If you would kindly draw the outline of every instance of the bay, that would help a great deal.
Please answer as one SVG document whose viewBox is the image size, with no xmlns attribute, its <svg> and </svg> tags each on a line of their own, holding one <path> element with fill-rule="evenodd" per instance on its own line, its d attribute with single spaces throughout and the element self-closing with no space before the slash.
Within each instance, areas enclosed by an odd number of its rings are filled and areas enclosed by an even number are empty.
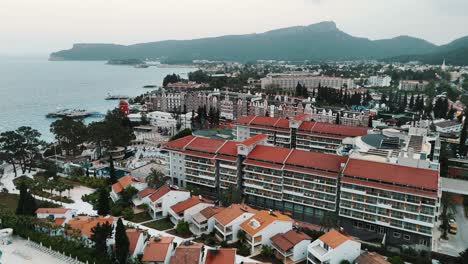
<svg viewBox="0 0 468 264">
<path fill-rule="evenodd" d="M 108 65 L 103 61 L 48 61 L 46 57 L 0 57 L 0 132 L 16 129 L 20 126 L 30 126 L 40 131 L 43 139 L 50 142 L 54 139 L 49 130 L 50 123 L 55 120 L 44 117 L 47 113 L 67 108 L 72 109 L 76 108 L 103 113 L 118 106 L 118 101 L 110 100 L 104 100 L 108 93 L 131 96 L 136 96 L 149 91 L 142 86 L 151 84 L 160 86 L 164 77 L 168 74 L 175 73 L 185 77 L 192 68 L 159 68 L 155 67 L 141 68 L 136 68 L 132 66 L 124 66 Z M 97 120 L 96 118 L 86 118 L 87 123 Z"/>
</svg>

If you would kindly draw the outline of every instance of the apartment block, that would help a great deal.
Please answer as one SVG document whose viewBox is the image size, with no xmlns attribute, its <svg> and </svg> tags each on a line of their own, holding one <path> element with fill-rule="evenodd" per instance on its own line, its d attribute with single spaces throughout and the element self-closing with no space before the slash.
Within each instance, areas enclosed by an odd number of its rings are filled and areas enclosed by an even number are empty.
<svg viewBox="0 0 468 264">
<path fill-rule="evenodd" d="M 343 172 L 340 185 L 340 193 L 339 214 L 342 220 L 342 226 L 356 236 L 363 236 L 369 238 L 385 238 L 387 242 L 405 244 L 417 244 L 430 247 L 433 230 L 436 226 L 439 204 L 441 193 L 439 178 L 439 172 L 436 170 L 402 166 L 396 164 L 376 162 L 350 158 Z"/>
<path fill-rule="evenodd" d="M 354 80 L 350 78 L 346 78 L 326 76 L 317 76 L 309 74 L 268 74 L 266 77 L 261 79 L 261 88 L 266 89 L 270 87 L 276 87 L 288 90 L 294 90 L 299 82 L 302 85 L 304 85 L 308 88 L 315 88 L 320 86 L 324 87 L 328 87 L 332 88 L 339 89 L 343 87 L 350 88 L 355 88 Z"/>
<path fill-rule="evenodd" d="M 342 125 L 331 124 L 326 122 L 318 122 L 310 121 L 311 116 L 307 114 L 303 114 L 290 119 L 259 116 L 248 116 L 237 119 L 234 123 L 236 129 L 235 131 L 237 139 L 241 141 L 255 135 L 262 134 L 268 135 L 268 143 L 273 145 L 290 148 L 295 148 L 320 152 L 335 153 L 344 138 L 349 137 L 354 137 L 366 135 L 368 128 Z"/>
</svg>

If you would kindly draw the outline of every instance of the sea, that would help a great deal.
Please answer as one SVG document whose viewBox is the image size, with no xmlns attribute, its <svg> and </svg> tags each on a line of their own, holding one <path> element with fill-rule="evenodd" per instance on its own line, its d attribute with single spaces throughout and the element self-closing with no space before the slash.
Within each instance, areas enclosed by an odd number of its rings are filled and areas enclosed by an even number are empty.
<svg viewBox="0 0 468 264">
<path fill-rule="evenodd" d="M 47 113 L 63 109 L 83 109 L 104 114 L 108 111 L 118 106 L 119 100 L 104 100 L 108 94 L 115 94 L 133 97 L 147 92 L 151 90 L 142 87 L 146 85 L 154 85 L 161 86 L 163 78 L 168 74 L 176 73 L 185 78 L 193 68 L 183 68 L 179 66 L 172 68 L 161 68 L 153 66 L 146 68 L 136 68 L 132 66 L 114 65 L 109 65 L 104 61 L 49 61 L 47 56 L 15 57 L 0 57 L 0 132 L 16 129 L 21 126 L 30 126 L 40 132 L 43 140 L 50 142 L 54 140 L 54 136 L 50 132 L 50 124 L 54 119 L 46 118 Z M 98 120 L 100 118 L 86 118 L 86 123 Z"/>
</svg>

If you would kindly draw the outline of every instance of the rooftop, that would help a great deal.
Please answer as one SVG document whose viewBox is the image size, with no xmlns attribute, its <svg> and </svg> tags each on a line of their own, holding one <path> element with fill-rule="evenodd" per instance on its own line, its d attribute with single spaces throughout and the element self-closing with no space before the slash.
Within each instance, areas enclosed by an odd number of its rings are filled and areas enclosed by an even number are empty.
<svg viewBox="0 0 468 264">
<path fill-rule="evenodd" d="M 336 248 L 345 242 L 349 240 L 352 240 L 352 238 L 334 229 L 332 229 L 332 230 L 319 237 L 318 239 L 326 244 L 330 247 L 332 248 Z"/>
<path fill-rule="evenodd" d="M 66 213 L 69 209 L 63 208 L 39 208 L 36 210 L 36 214 L 62 214 Z"/>
<path fill-rule="evenodd" d="M 268 226 L 275 221 L 288 221 L 292 222 L 293 220 L 288 216 L 281 213 L 277 211 L 272 211 L 272 212 L 265 210 L 261 210 L 256 212 L 254 216 L 250 217 L 239 226 L 250 235 L 254 235 Z"/>
<path fill-rule="evenodd" d="M 234 220 L 246 212 L 254 213 L 257 211 L 246 205 L 236 204 L 232 204 L 231 206 L 227 207 L 223 210 L 215 215 L 214 217 L 218 222 L 224 226 L 227 225 Z"/>
<path fill-rule="evenodd" d="M 359 264 L 389 264 L 391 263 L 387 261 L 385 257 L 375 252 L 363 252 L 359 257 L 355 259 L 354 263 Z"/>
<path fill-rule="evenodd" d="M 347 157 L 330 154 L 316 152 L 306 151 L 294 149 L 289 156 L 285 162 L 286 164 L 299 166 L 311 168 L 316 168 L 329 171 L 340 172 L 342 164 L 347 162 L 348 158 Z"/>
<path fill-rule="evenodd" d="M 201 251 L 203 244 L 199 243 L 192 243 L 188 245 L 186 245 L 182 244 L 177 247 L 174 254 L 171 258 L 170 260 L 170 264 L 199 264 L 200 257 L 201 255 Z"/>
<path fill-rule="evenodd" d="M 283 163 L 286 159 L 292 150 L 293 149 L 278 147 L 270 146 L 258 145 L 248 154 L 247 158 L 252 159 L 272 162 L 277 163 Z"/>
<path fill-rule="evenodd" d="M 121 177 L 116 183 L 112 185 L 112 188 L 115 193 L 119 193 L 124 189 L 131 184 L 135 182 L 144 182 L 144 179 L 137 178 L 130 175 L 126 175 L 128 176 Z"/>
<path fill-rule="evenodd" d="M 177 214 L 182 212 L 189 208 L 190 208 L 200 203 L 212 203 L 212 201 L 202 197 L 196 196 L 192 196 L 186 200 L 183 201 L 171 206 L 171 209 Z"/>
<path fill-rule="evenodd" d="M 159 188 L 153 193 L 151 195 L 149 198 L 153 203 L 171 191 L 171 188 L 169 186 L 165 185 Z"/>
<path fill-rule="evenodd" d="M 283 251 L 287 251 L 292 248 L 299 243 L 304 240 L 310 240 L 311 238 L 306 234 L 302 232 L 295 230 L 289 230 L 288 232 L 284 233 L 279 233 L 270 238 L 271 242 Z"/>
<path fill-rule="evenodd" d="M 71 229 L 80 231 L 81 234 L 86 236 L 87 238 L 91 237 L 92 233 L 91 229 L 97 225 L 97 224 L 101 224 L 101 225 L 105 223 L 113 224 L 114 220 L 112 216 L 107 216 L 105 217 L 101 216 L 97 217 L 83 216 L 79 216 L 72 218 L 68 223 Z"/>
<path fill-rule="evenodd" d="M 143 230 L 137 229 L 127 229 L 126 232 L 129 242 L 129 252 L 132 253 L 134 252 L 138 241 L 141 235 L 144 233 Z"/>
<path fill-rule="evenodd" d="M 208 249 L 207 251 L 205 264 L 233 264 L 235 263 L 236 255 L 236 249 L 234 248 L 220 248 L 218 249 Z"/>
<path fill-rule="evenodd" d="M 433 190 L 438 190 L 439 180 L 439 172 L 436 170 L 404 166 L 396 164 L 363 160 L 359 159 L 350 158 L 343 172 L 346 175 L 370 179 L 389 183 L 428 189 Z"/>
<path fill-rule="evenodd" d="M 156 239 L 154 238 L 146 245 L 142 259 L 143 262 L 164 262 L 168 253 L 169 248 L 171 244 L 174 239 L 174 237 L 163 237 Z"/>
</svg>

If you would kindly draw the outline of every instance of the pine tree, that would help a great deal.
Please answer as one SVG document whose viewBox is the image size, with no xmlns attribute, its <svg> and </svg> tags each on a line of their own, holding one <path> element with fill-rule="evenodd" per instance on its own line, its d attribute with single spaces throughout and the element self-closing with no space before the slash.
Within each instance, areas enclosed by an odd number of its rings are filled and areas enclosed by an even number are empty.
<svg viewBox="0 0 468 264">
<path fill-rule="evenodd" d="M 414 103 L 415 97 L 414 99 L 414 94 L 411 94 L 409 105 L 409 109 L 411 109 L 411 111 L 414 107 Z"/>
<path fill-rule="evenodd" d="M 295 96 L 301 96 L 302 94 L 302 85 L 298 82 L 296 86 L 295 92 Z"/>
<path fill-rule="evenodd" d="M 464 157 L 466 156 L 467 149 L 466 148 L 467 130 L 468 125 L 467 118 L 467 109 L 465 109 L 464 117 L 465 117 L 464 121 L 463 122 L 463 126 L 460 134 L 459 149 L 459 154 Z"/>
<path fill-rule="evenodd" d="M 129 253 L 129 240 L 126 233 L 125 228 L 121 219 L 120 217 L 117 223 L 115 233 L 115 250 L 116 258 L 119 264 L 123 264 L 127 263 L 127 261 Z"/>
<path fill-rule="evenodd" d="M 98 214 L 104 216 L 109 214 L 110 210 L 110 205 L 109 200 L 110 198 L 109 193 L 105 188 L 101 188 L 99 192 L 98 202 L 97 209 Z"/>
<path fill-rule="evenodd" d="M 373 127 L 372 122 L 373 119 L 371 115 L 369 115 L 368 123 L 368 127 L 372 128 Z"/>
<path fill-rule="evenodd" d="M 18 215 L 23 215 L 24 213 L 24 208 L 26 200 L 27 191 L 27 187 L 25 183 L 23 182 L 22 181 L 19 185 L 18 190 L 19 188 L 20 193 L 16 211 L 17 216 Z"/>
<path fill-rule="evenodd" d="M 117 182 L 117 178 L 116 173 L 112 156 L 110 156 L 109 163 L 109 180 L 111 184 L 113 184 Z"/>
<path fill-rule="evenodd" d="M 339 126 L 340 122 L 340 112 L 337 112 L 336 117 L 335 124 L 338 124 Z"/>
<path fill-rule="evenodd" d="M 94 227 L 91 230 L 92 234 L 91 235 L 90 240 L 94 242 L 94 248 L 97 254 L 102 254 L 106 252 L 107 252 L 107 239 L 111 237 L 112 231 L 112 225 L 108 222 L 103 223 L 105 224 L 99 224 L 99 223 Z"/>
</svg>

